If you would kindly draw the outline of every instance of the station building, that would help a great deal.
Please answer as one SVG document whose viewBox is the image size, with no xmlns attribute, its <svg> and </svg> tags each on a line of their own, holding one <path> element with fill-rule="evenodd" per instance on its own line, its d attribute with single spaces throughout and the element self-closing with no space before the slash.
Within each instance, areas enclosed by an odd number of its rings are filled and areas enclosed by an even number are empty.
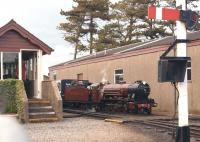
<svg viewBox="0 0 200 142">
<path fill-rule="evenodd" d="M 0 67 L 1 65 L 0 72 L 0 78 L 1 80 L 8 79 L 16 79 L 23 80 L 25 84 L 25 88 L 27 88 L 26 92 L 28 96 L 28 98 L 41 98 L 41 91 L 42 93 L 41 87 L 43 79 L 42 70 L 42 56 L 46 54 L 49 54 L 54 50 L 51 48 L 43 42 L 28 31 L 18 24 L 13 20 L 12 20 L 0 28 Z"/>
<path fill-rule="evenodd" d="M 158 83 L 158 61 L 163 52 L 173 43 L 175 37 L 166 37 L 161 39 L 138 43 L 124 46 L 99 52 L 73 60 L 69 61 L 53 66 L 49 67 L 50 77 L 51 80 L 71 79 L 88 80 L 93 83 L 98 82 L 103 82 L 107 81 L 111 83 L 118 83 L 121 81 L 126 81 L 126 83 L 132 83 L 137 80 L 144 80 L 150 85 L 151 89 L 151 93 L 150 97 L 155 99 L 159 106 L 153 110 L 158 111 L 172 113 L 174 110 L 174 90 L 173 86 L 169 83 Z M 200 114 L 200 99 L 199 95 L 200 89 L 200 68 L 199 64 L 200 58 L 200 31 L 188 33 L 187 37 L 191 42 L 187 44 L 187 53 L 190 58 L 191 56 L 191 62 L 188 62 L 187 69 L 188 73 L 187 77 L 188 81 L 189 107 L 189 113 L 194 114 Z M 169 54 L 173 55 L 173 51 Z"/>
</svg>

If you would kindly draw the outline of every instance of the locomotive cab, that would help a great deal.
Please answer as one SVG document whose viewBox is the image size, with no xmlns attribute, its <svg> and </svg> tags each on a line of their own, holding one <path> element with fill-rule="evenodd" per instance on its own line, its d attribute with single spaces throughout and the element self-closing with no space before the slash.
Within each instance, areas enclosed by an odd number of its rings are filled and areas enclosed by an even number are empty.
<svg viewBox="0 0 200 142">
<path fill-rule="evenodd" d="M 128 86 L 128 91 L 129 97 L 131 100 L 135 100 L 133 101 L 140 103 L 138 102 L 142 102 L 148 100 L 148 97 L 150 93 L 150 86 L 144 81 L 136 81 L 136 82 Z"/>
<path fill-rule="evenodd" d="M 150 114 L 153 106 L 154 107 L 157 106 L 153 99 L 147 97 L 150 95 L 150 88 L 149 84 L 148 84 L 144 81 L 139 80 L 128 86 L 128 98 L 127 111 L 131 111 L 136 113 L 141 112 Z"/>
</svg>

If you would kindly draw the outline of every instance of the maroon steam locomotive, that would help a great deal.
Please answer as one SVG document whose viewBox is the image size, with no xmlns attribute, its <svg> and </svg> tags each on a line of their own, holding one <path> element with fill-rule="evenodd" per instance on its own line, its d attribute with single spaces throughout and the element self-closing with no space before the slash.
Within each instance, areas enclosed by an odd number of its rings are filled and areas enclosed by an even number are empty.
<svg viewBox="0 0 200 142">
<path fill-rule="evenodd" d="M 150 90 L 150 86 L 144 81 L 137 81 L 132 84 L 106 84 L 104 85 L 100 83 L 92 84 L 88 82 L 90 81 L 84 80 L 61 80 L 61 95 L 63 99 L 63 107 L 72 108 L 79 108 L 83 109 L 90 108 L 95 108 L 97 112 L 98 111 L 115 112 L 132 112 L 136 113 L 140 112 L 144 113 L 151 114 L 152 108 L 152 107 L 156 107 L 157 105 L 154 101 L 154 99 L 149 98 Z"/>
</svg>

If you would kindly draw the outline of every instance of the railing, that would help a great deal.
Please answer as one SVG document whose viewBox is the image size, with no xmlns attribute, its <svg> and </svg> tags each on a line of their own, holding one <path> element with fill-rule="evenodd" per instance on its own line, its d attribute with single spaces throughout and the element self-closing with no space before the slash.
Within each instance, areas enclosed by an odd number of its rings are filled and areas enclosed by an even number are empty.
<svg viewBox="0 0 200 142">
<path fill-rule="evenodd" d="M 52 105 L 58 119 L 61 120 L 63 119 L 63 112 L 62 103 L 62 99 L 59 93 L 59 91 L 57 85 L 55 81 L 43 81 L 42 84 L 42 98 L 50 100 L 51 104 Z"/>
</svg>

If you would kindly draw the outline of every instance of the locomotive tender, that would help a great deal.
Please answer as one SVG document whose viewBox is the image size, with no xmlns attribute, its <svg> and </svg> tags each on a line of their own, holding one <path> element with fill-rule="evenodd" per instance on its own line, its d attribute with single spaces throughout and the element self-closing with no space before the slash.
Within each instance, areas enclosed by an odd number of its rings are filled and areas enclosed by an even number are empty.
<svg viewBox="0 0 200 142">
<path fill-rule="evenodd" d="M 151 114 L 152 108 L 152 107 L 156 107 L 157 105 L 154 101 L 154 99 L 149 98 L 150 92 L 150 86 L 144 81 L 137 81 L 132 84 L 106 84 L 104 85 L 101 83 L 92 84 L 88 82 L 90 81 L 84 80 L 61 80 L 61 94 L 63 101 L 63 107 L 77 108 L 82 109 L 91 108 L 95 107 L 96 111 L 117 112 L 131 112 L 136 113 L 140 112 L 144 113 Z"/>
</svg>

